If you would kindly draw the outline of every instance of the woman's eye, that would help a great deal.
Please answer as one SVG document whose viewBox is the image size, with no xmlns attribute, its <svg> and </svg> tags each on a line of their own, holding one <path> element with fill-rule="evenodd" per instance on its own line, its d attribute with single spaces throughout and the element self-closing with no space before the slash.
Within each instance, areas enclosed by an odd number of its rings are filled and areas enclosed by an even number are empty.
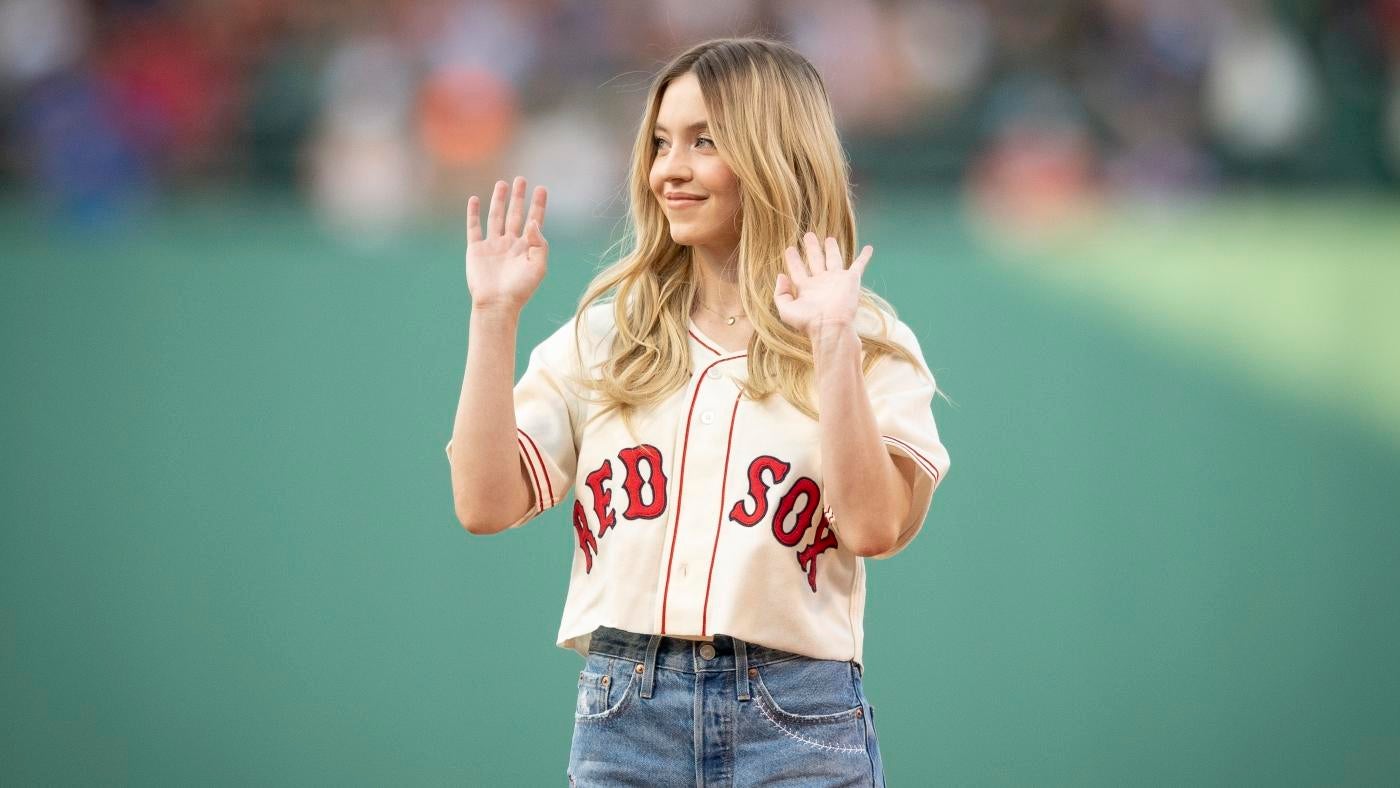
<svg viewBox="0 0 1400 788">
<path fill-rule="evenodd" d="M 667 140 L 659 137 L 653 137 L 652 144 L 654 148 L 659 147 L 664 144 L 669 144 Z M 713 147 L 715 144 L 713 140 L 703 137 L 697 137 L 696 144 L 707 144 Z"/>
</svg>

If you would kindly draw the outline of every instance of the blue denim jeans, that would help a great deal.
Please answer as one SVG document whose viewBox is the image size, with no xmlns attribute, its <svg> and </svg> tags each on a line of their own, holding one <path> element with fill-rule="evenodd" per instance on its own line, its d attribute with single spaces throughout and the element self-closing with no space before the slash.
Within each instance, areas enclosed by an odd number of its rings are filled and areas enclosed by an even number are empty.
<svg viewBox="0 0 1400 788">
<path fill-rule="evenodd" d="M 815 659 L 716 634 L 713 644 L 602 627 L 594 632 L 579 684 L 568 770 L 570 786 L 697 786 L 885 786 L 872 709 L 863 692 L 860 669 L 853 662 Z"/>
</svg>

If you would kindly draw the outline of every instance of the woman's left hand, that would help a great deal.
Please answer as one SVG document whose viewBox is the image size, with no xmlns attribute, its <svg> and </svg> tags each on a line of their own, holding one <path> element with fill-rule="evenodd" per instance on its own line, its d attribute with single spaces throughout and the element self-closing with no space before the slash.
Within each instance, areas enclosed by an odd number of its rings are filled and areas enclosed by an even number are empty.
<svg viewBox="0 0 1400 788">
<path fill-rule="evenodd" d="M 827 237 L 823 246 L 813 232 L 809 232 L 802 238 L 807 253 L 805 262 L 796 247 L 790 246 L 783 252 L 788 274 L 779 274 L 774 296 L 781 319 L 793 328 L 811 335 L 826 323 L 848 325 L 854 322 L 861 292 L 860 279 L 873 251 L 867 244 L 847 269 L 836 238 Z"/>
</svg>

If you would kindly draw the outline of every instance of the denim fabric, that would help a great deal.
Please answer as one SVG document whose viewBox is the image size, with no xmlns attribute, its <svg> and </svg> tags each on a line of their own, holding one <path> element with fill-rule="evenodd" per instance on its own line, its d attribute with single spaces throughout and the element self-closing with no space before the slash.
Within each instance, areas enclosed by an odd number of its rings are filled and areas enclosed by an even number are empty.
<svg viewBox="0 0 1400 788">
<path fill-rule="evenodd" d="M 602 627 L 594 632 L 579 683 L 568 768 L 569 784 L 576 787 L 613 786 L 885 786 L 872 708 L 863 693 L 860 668 L 852 661 L 815 659 L 717 634 L 713 644 Z"/>
</svg>

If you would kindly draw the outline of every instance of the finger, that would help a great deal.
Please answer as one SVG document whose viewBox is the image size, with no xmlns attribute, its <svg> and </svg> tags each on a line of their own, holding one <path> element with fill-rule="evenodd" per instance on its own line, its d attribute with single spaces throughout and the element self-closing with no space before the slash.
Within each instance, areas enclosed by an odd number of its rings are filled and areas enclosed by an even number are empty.
<svg viewBox="0 0 1400 788">
<path fill-rule="evenodd" d="M 806 251 L 806 261 L 810 270 L 814 276 L 818 274 L 826 269 L 823 258 L 823 253 L 821 249 L 821 245 L 816 235 L 809 231 L 804 237 L 804 244 Z"/>
<path fill-rule="evenodd" d="M 541 226 L 544 220 L 545 211 L 547 199 L 547 192 L 544 186 L 536 186 L 534 192 L 527 220 Z"/>
<path fill-rule="evenodd" d="M 862 250 L 859 256 L 852 262 L 851 270 L 855 272 L 858 277 L 862 277 L 866 267 L 873 254 L 873 247 L 867 244 Z"/>
<path fill-rule="evenodd" d="M 498 180 L 493 189 L 491 201 L 488 211 L 487 228 L 487 237 L 492 238 L 504 235 L 505 208 L 504 204 L 507 192 L 508 184 L 504 181 Z"/>
<path fill-rule="evenodd" d="M 825 241 L 824 249 L 825 255 L 825 266 L 826 270 L 835 271 L 843 270 L 845 266 L 841 251 L 839 244 L 835 238 L 828 236 Z"/>
<path fill-rule="evenodd" d="M 547 242 L 543 236 L 538 222 L 532 219 L 526 225 L 525 236 L 530 247 L 547 247 Z"/>
<path fill-rule="evenodd" d="M 480 200 L 475 194 L 469 197 L 467 209 L 467 239 L 469 244 L 479 243 L 482 239 L 482 235 L 480 215 Z"/>
<path fill-rule="evenodd" d="M 520 237 L 522 230 L 524 212 L 524 200 L 526 189 L 526 179 L 522 176 L 517 176 L 513 181 L 509 206 L 506 217 L 505 232 L 512 237 Z"/>
<path fill-rule="evenodd" d="M 785 304 L 795 300 L 792 292 L 791 281 L 787 275 L 779 273 L 775 290 L 775 301 L 781 304 Z"/>
<path fill-rule="evenodd" d="M 796 247 L 790 246 L 784 251 L 783 257 L 789 274 L 794 283 L 799 283 L 805 281 L 809 276 L 806 266 L 801 257 Z"/>
</svg>

